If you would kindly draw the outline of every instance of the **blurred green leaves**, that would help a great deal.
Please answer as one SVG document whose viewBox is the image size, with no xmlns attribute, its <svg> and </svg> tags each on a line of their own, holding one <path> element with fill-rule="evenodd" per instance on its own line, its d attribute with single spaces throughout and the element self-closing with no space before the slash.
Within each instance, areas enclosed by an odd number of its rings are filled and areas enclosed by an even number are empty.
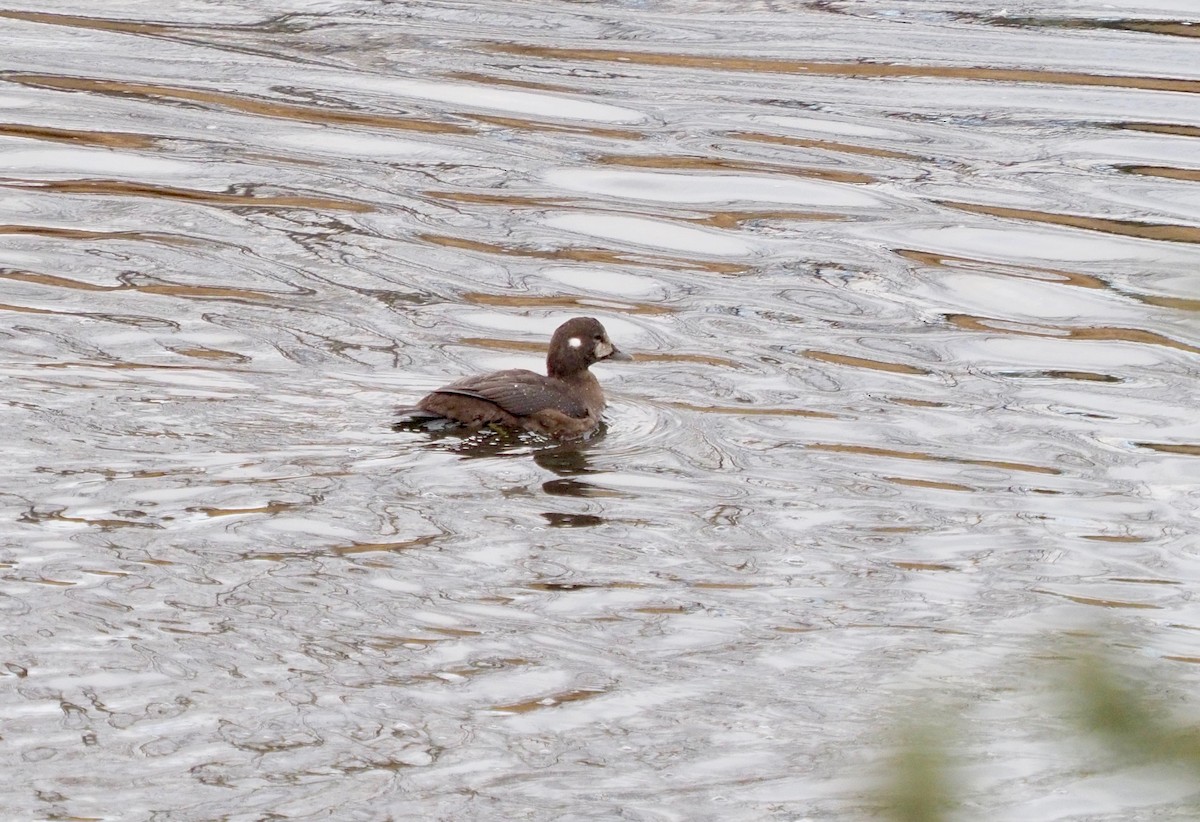
<svg viewBox="0 0 1200 822">
<path fill-rule="evenodd" d="M 1063 680 L 1064 702 L 1080 731 L 1100 739 L 1124 765 L 1160 764 L 1183 765 L 1193 770 L 1200 782 L 1200 730 L 1193 724 L 1182 723 L 1170 716 L 1162 697 L 1154 693 L 1181 689 L 1148 666 L 1137 668 L 1118 664 L 1113 657 L 1093 649 L 1085 649 L 1070 665 Z"/>
<path fill-rule="evenodd" d="M 1102 633 L 1089 633 L 1088 639 L 1073 638 L 1068 646 L 1057 641 L 1034 652 L 1025 682 L 1044 705 L 1045 728 L 1063 728 L 1063 735 L 1054 742 L 1080 755 L 1079 772 L 1095 773 L 1096 767 L 1089 754 L 1100 753 L 1105 761 L 1104 770 L 1113 772 L 1153 765 L 1167 766 L 1200 785 L 1200 728 L 1194 701 L 1183 698 L 1190 692 L 1178 676 L 1179 669 L 1128 652 L 1136 643 L 1101 642 Z M 971 750 L 956 726 L 970 711 L 954 711 L 925 696 L 902 721 L 895 723 L 890 740 L 891 755 L 885 760 L 874 797 L 875 818 L 892 822 L 938 822 L 986 816 L 986 810 L 972 804 L 970 814 L 959 814 L 971 790 L 953 767 L 960 757 L 968 760 L 980 752 Z M 1170 709 L 1176 706 L 1191 706 L 1190 718 L 1184 720 Z M 1192 802 L 1200 819 L 1200 793 Z M 1123 649 L 1120 655 L 1103 647 Z"/>
<path fill-rule="evenodd" d="M 948 751 L 951 745 L 951 739 L 944 729 L 935 728 L 931 713 L 922 720 L 906 722 L 896 733 L 896 747 L 888 766 L 888 772 L 881 790 L 881 804 L 885 818 L 900 822 L 942 822 L 956 803 L 958 789 L 953 780 Z"/>
</svg>

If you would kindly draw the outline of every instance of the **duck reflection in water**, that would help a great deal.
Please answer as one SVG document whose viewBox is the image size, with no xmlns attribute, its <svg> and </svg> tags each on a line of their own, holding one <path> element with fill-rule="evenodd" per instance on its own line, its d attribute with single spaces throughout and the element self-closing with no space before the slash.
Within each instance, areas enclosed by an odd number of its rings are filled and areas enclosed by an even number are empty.
<svg viewBox="0 0 1200 822">
<path fill-rule="evenodd" d="M 547 375 L 523 369 L 510 369 L 464 378 L 431 392 L 414 406 L 399 409 L 396 430 L 458 430 L 476 431 L 488 427 L 533 433 L 556 440 L 576 440 L 593 435 L 600 425 L 605 399 L 599 382 L 589 369 L 592 364 L 606 360 L 632 360 L 630 356 L 618 350 L 599 321 L 590 317 L 575 317 L 560 325 L 552 336 L 547 356 Z"/>
</svg>

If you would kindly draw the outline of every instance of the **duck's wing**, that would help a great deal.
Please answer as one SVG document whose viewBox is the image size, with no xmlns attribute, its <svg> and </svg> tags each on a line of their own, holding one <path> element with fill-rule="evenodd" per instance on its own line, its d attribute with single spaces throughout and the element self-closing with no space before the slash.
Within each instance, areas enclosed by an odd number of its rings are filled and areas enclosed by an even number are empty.
<svg viewBox="0 0 1200 822">
<path fill-rule="evenodd" d="M 468 397 L 489 402 L 515 417 L 523 417 L 552 407 L 570 417 L 583 418 L 588 417 L 589 409 L 585 401 L 569 392 L 566 385 L 531 371 L 520 369 L 515 369 L 464 378 L 434 391 L 433 394 L 448 394 Z"/>
</svg>

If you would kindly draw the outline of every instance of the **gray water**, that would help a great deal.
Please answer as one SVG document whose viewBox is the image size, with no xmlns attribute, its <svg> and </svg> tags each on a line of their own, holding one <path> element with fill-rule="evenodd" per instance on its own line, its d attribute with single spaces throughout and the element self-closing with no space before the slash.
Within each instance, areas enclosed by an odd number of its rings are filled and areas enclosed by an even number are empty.
<svg viewBox="0 0 1200 822">
<path fill-rule="evenodd" d="M 960 2 L 495 2 L 0 0 L 0 418 L 7 475 L 0 483 L 0 802 L 4 819 L 241 820 L 811 820 L 868 818 L 888 726 L 922 706 L 963 712 L 965 818 L 1000 820 L 1183 819 L 1194 786 L 1159 772 L 1099 771 L 1071 752 L 1023 662 L 1045 637 L 1114 624 L 1126 638 L 1120 652 L 1194 685 L 1200 660 L 1200 413 L 1200 23 L 1193 0 L 978 4 Z M 451 379 L 490 368 L 538 366 L 551 329 L 575 314 L 595 315 L 636 362 L 595 367 L 610 399 L 605 432 L 581 445 L 392 432 L 390 411 Z"/>
</svg>

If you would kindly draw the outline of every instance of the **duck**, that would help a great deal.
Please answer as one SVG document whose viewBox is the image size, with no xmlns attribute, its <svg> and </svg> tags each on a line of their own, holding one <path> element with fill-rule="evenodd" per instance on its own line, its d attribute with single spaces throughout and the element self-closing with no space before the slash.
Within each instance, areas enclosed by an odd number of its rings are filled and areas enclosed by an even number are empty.
<svg viewBox="0 0 1200 822">
<path fill-rule="evenodd" d="M 600 361 L 629 361 L 633 358 L 613 345 L 603 325 L 594 317 L 574 317 L 561 324 L 552 335 L 547 355 L 545 375 L 524 369 L 511 369 L 465 377 L 433 391 L 412 406 L 398 409 L 396 427 L 460 427 L 475 431 L 487 426 L 518 432 L 529 432 L 555 440 L 579 439 L 593 433 L 599 425 L 606 404 L 601 385 L 588 367 Z"/>
</svg>

